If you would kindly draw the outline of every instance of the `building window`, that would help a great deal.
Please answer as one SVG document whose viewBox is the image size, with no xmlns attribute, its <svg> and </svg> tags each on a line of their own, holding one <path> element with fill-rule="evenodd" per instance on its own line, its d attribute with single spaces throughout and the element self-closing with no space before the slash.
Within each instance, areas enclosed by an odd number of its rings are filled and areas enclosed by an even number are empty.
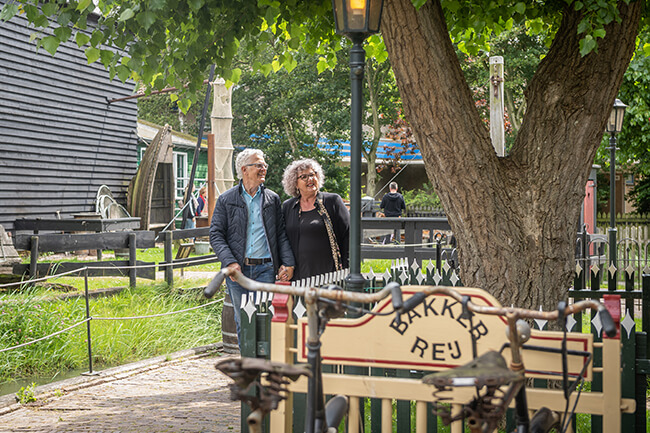
<svg viewBox="0 0 650 433">
<path fill-rule="evenodd" d="M 635 183 L 634 174 L 628 174 L 625 179 L 625 181 L 626 185 L 630 186 L 634 186 Z"/>
<path fill-rule="evenodd" d="M 184 197 L 184 190 L 189 181 L 187 166 L 187 154 L 174 152 L 173 154 L 174 158 L 173 158 L 175 178 L 175 198 L 182 200 Z"/>
</svg>

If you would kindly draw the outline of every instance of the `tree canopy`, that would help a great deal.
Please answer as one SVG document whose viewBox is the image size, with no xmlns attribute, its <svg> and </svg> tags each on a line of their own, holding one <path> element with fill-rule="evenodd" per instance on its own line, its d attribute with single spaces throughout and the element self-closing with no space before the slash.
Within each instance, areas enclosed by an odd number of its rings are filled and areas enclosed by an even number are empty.
<svg viewBox="0 0 650 433">
<path fill-rule="evenodd" d="M 540 0 L 533 2 L 499 0 L 385 0 L 381 31 L 403 103 L 405 117 L 412 127 L 430 179 L 448 215 L 459 246 L 463 283 L 488 288 L 502 303 L 553 308 L 572 278 L 574 233 L 587 176 L 603 134 L 605 123 L 635 47 L 637 32 L 644 23 L 641 0 Z M 342 46 L 340 37 L 335 35 L 330 0 L 144 0 L 88 0 L 40 3 L 36 0 L 14 0 L 4 6 L 0 18 L 7 19 L 21 12 L 38 28 L 48 27 L 48 19 L 57 23 L 36 38 L 39 45 L 53 54 L 61 41 L 72 38 L 86 50 L 89 61 L 100 61 L 123 80 L 134 78 L 153 88 L 188 85 L 187 92 L 194 95 L 209 65 L 217 64 L 217 74 L 235 83 L 243 72 L 230 64 L 240 46 L 253 54 L 268 46 L 274 54 L 271 63 L 253 63 L 253 71 L 295 70 L 297 49 L 319 55 L 320 68 L 336 66 L 336 53 Z M 520 24 L 539 36 L 548 49 L 525 88 L 526 107 L 509 155 L 498 158 L 492 148 L 489 132 L 480 117 L 455 49 L 472 56 L 489 49 L 496 37 Z M 99 12 L 99 26 L 90 31 L 86 24 L 91 12 Z M 123 50 L 123 56 L 106 47 Z"/>
</svg>

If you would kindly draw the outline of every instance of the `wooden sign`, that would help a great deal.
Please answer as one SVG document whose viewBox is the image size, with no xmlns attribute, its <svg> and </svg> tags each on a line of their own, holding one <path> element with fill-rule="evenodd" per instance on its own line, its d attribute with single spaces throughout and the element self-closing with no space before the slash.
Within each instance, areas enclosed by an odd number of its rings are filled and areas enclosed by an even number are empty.
<svg viewBox="0 0 650 433">
<path fill-rule="evenodd" d="M 507 325 L 504 317 L 474 314 L 471 327 L 469 320 L 461 318 L 462 307 L 460 303 L 447 296 L 436 295 L 427 297 L 424 302 L 409 313 L 402 315 L 401 323 L 396 323 L 394 315 L 377 316 L 366 315 L 356 319 L 332 319 L 321 337 L 323 363 L 333 364 L 420 370 L 439 370 L 460 366 L 473 359 L 470 331 L 477 337 L 477 351 L 479 355 L 489 350 L 500 350 L 508 341 L 505 333 Z M 560 354 L 528 350 L 523 350 L 523 357 L 528 376 L 540 378 L 559 378 L 548 373 L 558 374 L 562 371 Z M 563 333 L 533 330 L 527 345 L 560 348 Z M 593 352 L 593 334 L 568 333 L 567 346 L 569 350 Z M 471 288 L 457 288 L 460 293 L 471 297 L 471 301 L 478 305 L 501 306 L 496 299 L 483 290 Z M 298 359 L 302 362 L 306 361 L 307 320 L 303 318 L 298 321 Z M 578 376 L 586 360 L 586 356 L 568 356 L 569 373 Z M 384 313 L 392 310 L 390 299 L 385 299 L 376 305 L 373 311 Z M 402 286 L 404 300 L 421 290 L 421 286 Z M 584 375 L 587 380 L 591 379 L 592 371 L 591 364 Z M 506 361 L 511 359 L 507 348 L 503 352 Z"/>
</svg>

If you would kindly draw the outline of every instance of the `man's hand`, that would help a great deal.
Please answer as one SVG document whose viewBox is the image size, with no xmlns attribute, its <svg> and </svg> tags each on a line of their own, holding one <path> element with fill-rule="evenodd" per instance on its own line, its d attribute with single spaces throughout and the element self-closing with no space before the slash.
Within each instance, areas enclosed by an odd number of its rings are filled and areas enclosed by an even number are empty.
<svg viewBox="0 0 650 433">
<path fill-rule="evenodd" d="M 283 281 L 287 281 L 291 280 L 292 277 L 294 272 L 294 267 L 287 267 L 283 265 L 278 269 L 278 277 L 277 275 L 278 280 Z"/>
<path fill-rule="evenodd" d="M 237 271 L 241 272 L 241 268 L 239 264 L 240 263 L 234 262 L 230 264 L 227 267 L 231 269 L 237 270 Z M 231 275 L 230 279 L 233 281 L 235 281 Z"/>
</svg>

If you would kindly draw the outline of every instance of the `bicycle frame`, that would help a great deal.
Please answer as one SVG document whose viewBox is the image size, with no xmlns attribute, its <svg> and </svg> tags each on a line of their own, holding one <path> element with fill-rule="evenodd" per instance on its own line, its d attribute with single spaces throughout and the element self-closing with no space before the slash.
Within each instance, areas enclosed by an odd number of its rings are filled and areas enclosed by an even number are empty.
<svg viewBox="0 0 650 433">
<path fill-rule="evenodd" d="M 227 275 L 248 289 L 302 296 L 306 304 L 308 332 L 305 343 L 307 350 L 307 360 L 314 374 L 308 383 L 308 397 L 306 419 L 306 431 L 310 433 L 322 433 L 327 425 L 324 402 L 321 366 L 320 335 L 328 319 L 326 315 L 320 317 L 318 312 L 328 310 L 319 308 L 319 300 L 332 300 L 334 306 L 340 307 L 343 302 L 353 302 L 361 304 L 375 303 L 392 294 L 394 311 L 398 314 L 395 320 L 399 321 L 400 315 L 411 310 L 421 303 L 428 295 L 439 294 L 448 296 L 463 304 L 472 313 L 506 316 L 510 331 L 510 341 L 513 369 L 523 370 L 521 355 L 522 343 L 518 337 L 516 322 L 518 317 L 553 320 L 561 316 L 559 311 L 545 312 L 541 311 L 473 304 L 468 297 L 462 296 L 453 288 L 440 286 L 422 286 L 421 290 L 402 303 L 400 286 L 392 282 L 377 293 L 358 293 L 324 289 L 277 285 L 252 281 L 235 271 L 225 268 L 208 286 L 205 291 L 206 296 L 211 296 L 221 284 Z M 562 315 L 573 313 L 588 308 L 595 308 L 601 311 L 605 308 L 596 301 L 583 301 L 562 309 Z M 526 424 L 528 417 L 525 390 L 519 389 L 515 398 L 520 414 L 521 423 Z M 602 319 L 605 329 L 610 328 L 606 320 Z"/>
</svg>

